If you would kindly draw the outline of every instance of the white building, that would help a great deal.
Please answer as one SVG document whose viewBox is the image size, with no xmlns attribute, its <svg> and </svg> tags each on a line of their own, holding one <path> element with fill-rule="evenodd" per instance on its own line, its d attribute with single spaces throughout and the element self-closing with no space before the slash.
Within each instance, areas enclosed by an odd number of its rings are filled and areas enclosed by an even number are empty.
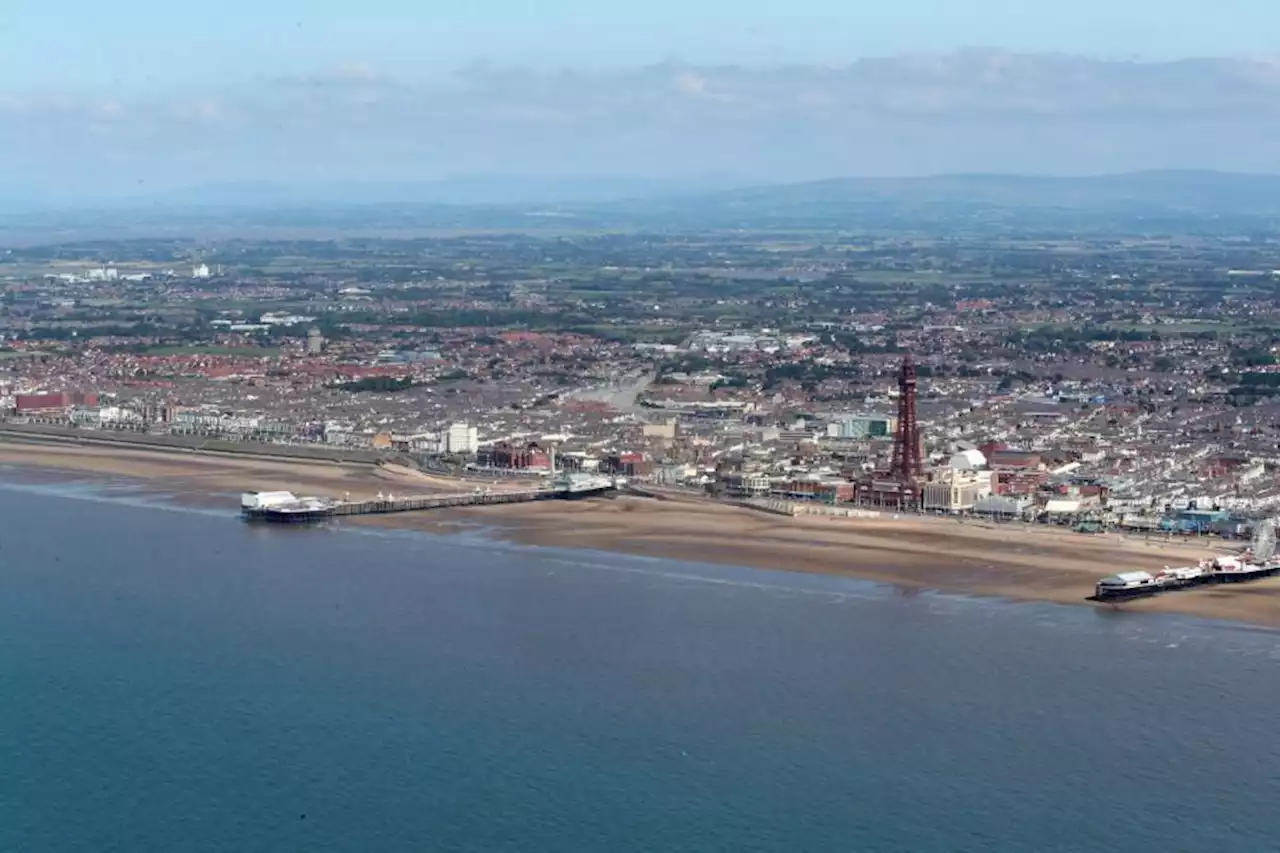
<svg viewBox="0 0 1280 853">
<path fill-rule="evenodd" d="M 192 274 L 192 279 L 207 279 L 211 278 L 211 271 L 207 264 L 200 264 L 193 267 Z"/>
<path fill-rule="evenodd" d="M 768 475 L 762 472 L 749 472 L 740 474 L 730 474 L 725 479 L 726 493 L 733 497 L 751 498 L 768 495 L 772 487 L 772 480 Z"/>
<path fill-rule="evenodd" d="M 455 423 L 449 427 L 445 437 L 445 453 L 459 455 L 470 455 L 477 452 L 479 444 L 477 427 L 462 423 Z"/>
<path fill-rule="evenodd" d="M 85 280 L 90 281 L 114 281 L 119 279 L 119 272 L 117 268 L 109 268 L 104 266 L 99 268 L 89 270 L 85 276 Z"/>
<path fill-rule="evenodd" d="M 145 420 L 142 412 L 132 409 L 115 406 L 102 406 L 97 411 L 98 420 L 103 425 L 142 424 Z"/>
<path fill-rule="evenodd" d="M 259 322 L 260 324 L 269 326 L 276 325 L 291 326 L 314 322 L 318 319 L 313 316 L 309 316 L 289 314 L 281 312 L 269 312 L 261 315 Z"/>
<path fill-rule="evenodd" d="M 323 427 L 323 439 L 326 444 L 346 446 L 357 443 L 351 425 L 332 421 L 326 421 Z"/>
<path fill-rule="evenodd" d="M 969 471 L 946 469 L 934 480 L 924 485 L 922 497 L 922 508 L 927 511 L 938 511 L 950 513 L 972 511 L 977 503 L 992 494 L 992 480 L 990 472 Z"/>
<path fill-rule="evenodd" d="M 988 465 L 984 454 L 976 449 L 966 449 L 959 451 L 951 456 L 949 462 L 949 467 L 954 470 L 961 471 L 974 471 L 982 469 Z"/>
<path fill-rule="evenodd" d="M 876 437 L 887 437 L 893 435 L 896 428 L 896 417 L 876 414 L 858 413 L 856 414 L 842 414 L 831 417 L 827 426 L 827 436 L 831 438 L 859 440 Z"/>
</svg>

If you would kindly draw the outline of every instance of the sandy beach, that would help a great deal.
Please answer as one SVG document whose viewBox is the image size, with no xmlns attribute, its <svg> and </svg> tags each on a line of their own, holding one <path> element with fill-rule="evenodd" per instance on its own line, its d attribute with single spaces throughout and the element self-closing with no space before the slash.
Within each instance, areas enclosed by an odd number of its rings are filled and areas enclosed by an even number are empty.
<svg viewBox="0 0 1280 853">
<path fill-rule="evenodd" d="M 368 498 L 380 493 L 429 491 L 449 488 L 460 490 L 459 485 L 403 470 L 362 465 L 156 449 L 83 446 L 66 443 L 24 443 L 0 441 L 0 465 L 13 465 L 71 473 L 131 478 L 144 481 L 161 492 L 200 502 L 212 499 L 223 505 L 244 491 L 289 489 L 300 494 L 320 494 L 337 497 Z"/>
<path fill-rule="evenodd" d="M 1085 601 L 1098 577 L 1117 571 L 1187 564 L 1216 552 L 1199 543 L 1175 543 L 1116 535 L 1085 535 L 1063 530 L 915 517 L 865 519 L 780 517 L 696 499 L 619 498 L 482 507 L 358 519 L 353 522 L 447 533 L 461 523 L 483 525 L 503 537 L 531 545 L 605 550 L 676 559 L 855 577 L 903 586 L 1023 600 L 1086 605 L 1110 612 L 1115 605 L 1093 605 Z M 471 484 L 431 477 L 404 469 L 178 452 L 56 444 L 0 443 L 0 464 L 96 478 L 128 478 L 175 499 L 234 508 L 240 491 L 281 489 L 338 497 L 470 490 Z M 1242 586 L 1201 588 L 1121 605 L 1127 611 L 1171 612 L 1280 627 L 1280 578 Z"/>
</svg>

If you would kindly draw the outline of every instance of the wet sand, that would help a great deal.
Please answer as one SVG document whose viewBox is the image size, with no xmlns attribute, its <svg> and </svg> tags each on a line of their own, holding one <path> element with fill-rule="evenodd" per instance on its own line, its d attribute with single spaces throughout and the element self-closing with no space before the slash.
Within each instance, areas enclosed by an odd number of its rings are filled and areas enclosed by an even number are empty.
<svg viewBox="0 0 1280 853">
<path fill-rule="evenodd" d="M 61 444 L 0 442 L 0 463 L 73 474 L 129 478 L 142 481 L 164 493 L 202 502 L 207 498 L 226 505 L 230 496 L 235 496 L 232 506 L 238 506 L 238 495 L 245 491 L 291 490 L 299 494 L 321 494 L 335 497 L 370 498 L 380 493 L 414 494 L 438 491 L 464 491 L 472 486 L 435 478 L 405 469 L 303 460 L 212 454 L 175 450 L 123 449 Z"/>
<path fill-rule="evenodd" d="M 1176 613 L 1280 627 L 1280 578 L 1245 585 L 1205 587 L 1117 605 L 1089 603 L 1095 582 L 1104 575 L 1125 570 L 1157 570 L 1169 565 L 1186 565 L 1223 551 L 1222 542 L 1174 543 L 1116 535 L 1086 535 L 1064 530 L 913 517 L 870 519 L 787 518 L 702 502 L 669 502 L 623 496 L 612 500 L 474 508 L 449 511 L 449 517 L 492 525 L 501 536 L 526 544 L 614 551 L 665 558 L 854 577 L 909 587 L 1028 601 L 1044 601 L 1114 610 Z M 409 517 L 372 522 L 431 529 L 444 518 L 431 521 Z"/>
<path fill-rule="evenodd" d="M 460 524 L 482 525 L 502 537 L 531 545 L 605 550 L 674 559 L 848 576 L 904 586 L 1031 601 L 1084 604 L 1098 577 L 1118 571 L 1188 564 L 1222 550 L 1221 543 L 1176 543 L 1115 535 L 1086 535 L 1062 530 L 916 517 L 857 519 L 775 516 L 695 499 L 660 500 L 621 496 L 615 498 L 469 508 L 358 519 L 355 523 L 448 533 Z M 0 463 L 82 476 L 128 478 L 178 500 L 235 507 L 239 491 L 285 489 L 304 494 L 363 497 L 392 492 L 399 494 L 470 490 L 472 484 L 430 477 L 406 469 L 159 451 L 0 442 Z M 1119 605 L 1125 611 L 1171 612 L 1280 627 L 1280 578 L 1247 585 L 1201 588 Z M 1116 605 L 1089 605 L 1110 610 Z"/>
</svg>

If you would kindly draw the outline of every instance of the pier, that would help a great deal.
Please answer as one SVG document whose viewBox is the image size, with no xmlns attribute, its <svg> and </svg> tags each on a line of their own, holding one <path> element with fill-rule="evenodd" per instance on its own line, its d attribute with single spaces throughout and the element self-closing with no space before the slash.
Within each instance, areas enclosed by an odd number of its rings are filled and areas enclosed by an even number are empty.
<svg viewBox="0 0 1280 853">
<path fill-rule="evenodd" d="M 1280 558 L 1277 554 L 1277 518 L 1256 521 L 1253 542 L 1241 555 L 1226 555 L 1204 560 L 1194 566 L 1170 568 L 1154 573 L 1143 571 L 1123 572 L 1103 578 L 1095 585 L 1095 593 L 1089 600 L 1112 603 L 1213 584 L 1230 584 L 1245 583 L 1280 576 Z"/>
<path fill-rule="evenodd" d="M 561 478 L 543 487 L 507 490 L 477 489 L 471 492 L 400 497 L 384 496 L 354 501 L 312 497 L 299 497 L 290 492 L 247 492 L 242 495 L 241 512 L 246 520 L 279 523 L 313 523 L 337 517 L 386 514 L 450 508 L 586 498 L 612 493 L 618 486 L 614 479 L 601 477 Z"/>
</svg>

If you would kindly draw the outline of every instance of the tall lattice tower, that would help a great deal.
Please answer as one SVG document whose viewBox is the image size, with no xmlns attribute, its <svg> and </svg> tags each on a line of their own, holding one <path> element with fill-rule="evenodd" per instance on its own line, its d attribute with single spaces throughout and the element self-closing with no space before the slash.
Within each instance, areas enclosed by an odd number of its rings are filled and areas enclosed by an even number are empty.
<svg viewBox="0 0 1280 853">
<path fill-rule="evenodd" d="M 904 484 L 917 482 L 925 476 L 922 455 L 922 446 L 917 417 L 917 370 L 909 353 L 904 359 L 900 370 L 898 382 L 899 387 L 898 418 L 896 427 L 893 460 L 890 472 L 893 478 Z"/>
</svg>

